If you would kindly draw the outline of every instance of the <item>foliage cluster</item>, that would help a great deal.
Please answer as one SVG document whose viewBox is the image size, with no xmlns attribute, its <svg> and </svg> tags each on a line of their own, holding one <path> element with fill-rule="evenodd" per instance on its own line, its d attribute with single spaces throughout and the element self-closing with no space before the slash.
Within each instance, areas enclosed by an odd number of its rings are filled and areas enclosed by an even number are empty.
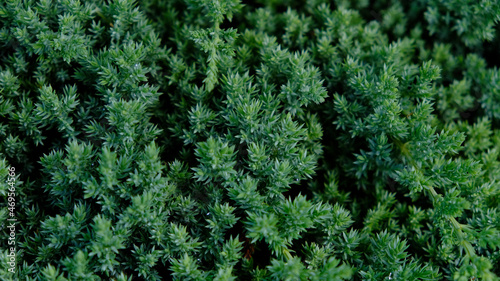
<svg viewBox="0 0 500 281">
<path fill-rule="evenodd" d="M 0 280 L 465 280 L 500 280 L 500 75 L 498 64 L 500 5 L 496 1 L 436 0 L 323 1 L 257 1 L 245 4 L 237 0 L 90 0 L 16 0 L 0 3 L 0 194 L 1 237 L 10 237 L 7 218 L 16 215 L 16 273 L 9 272 L 9 240 L 0 238 Z M 7 209 L 12 185 L 15 189 L 15 209 Z M 15 179 L 8 180 L 11 167 L 16 169 Z"/>
</svg>

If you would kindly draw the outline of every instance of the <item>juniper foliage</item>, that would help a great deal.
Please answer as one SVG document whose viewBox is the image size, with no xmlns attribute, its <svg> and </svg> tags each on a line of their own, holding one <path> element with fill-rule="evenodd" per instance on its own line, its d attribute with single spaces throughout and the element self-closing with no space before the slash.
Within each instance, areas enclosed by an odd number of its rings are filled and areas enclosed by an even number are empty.
<svg viewBox="0 0 500 281">
<path fill-rule="evenodd" d="M 1 239 L 1 280 L 462 280 L 497 280 L 500 273 L 500 159 L 500 75 L 490 49 L 498 44 L 499 5 L 494 1 L 346 1 L 262 1 L 246 4 L 236 0 L 156 0 L 140 1 L 16 0 L 0 4 L 0 178 L 2 237 L 10 237 L 8 195 L 15 188 L 16 273 L 10 272 L 8 238 Z M 15 179 L 9 174 L 15 166 Z"/>
</svg>

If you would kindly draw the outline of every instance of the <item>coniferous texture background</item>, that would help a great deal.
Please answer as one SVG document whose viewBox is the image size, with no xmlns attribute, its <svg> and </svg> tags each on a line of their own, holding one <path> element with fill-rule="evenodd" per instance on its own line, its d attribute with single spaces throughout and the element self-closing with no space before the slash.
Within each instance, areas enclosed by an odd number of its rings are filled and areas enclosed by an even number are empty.
<svg viewBox="0 0 500 281">
<path fill-rule="evenodd" d="M 500 3 L 496 1 L 442 0 L 308 1 L 168 0 L 113 0 L 105 1 L 49 0 L 0 2 L 0 212 L 0 280 L 470 280 L 500 280 L 500 50 Z M 8 197 L 15 182 L 16 252 L 15 275 L 9 271 Z M 8 175 L 15 167 L 15 179 Z"/>
</svg>

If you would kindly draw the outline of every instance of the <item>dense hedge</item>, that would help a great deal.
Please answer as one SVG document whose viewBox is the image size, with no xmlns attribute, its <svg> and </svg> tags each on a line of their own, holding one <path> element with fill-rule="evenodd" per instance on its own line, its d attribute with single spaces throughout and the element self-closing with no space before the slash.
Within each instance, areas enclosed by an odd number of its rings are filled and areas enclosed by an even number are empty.
<svg viewBox="0 0 500 281">
<path fill-rule="evenodd" d="M 471 280 L 499 280 L 500 272 L 500 42 L 500 3 L 496 1 L 441 0 L 277 1 L 241 2 L 237 0 L 115 0 L 103 1 L 53 0 L 1 2 L 0 8 L 0 154 L 1 280 Z"/>
</svg>

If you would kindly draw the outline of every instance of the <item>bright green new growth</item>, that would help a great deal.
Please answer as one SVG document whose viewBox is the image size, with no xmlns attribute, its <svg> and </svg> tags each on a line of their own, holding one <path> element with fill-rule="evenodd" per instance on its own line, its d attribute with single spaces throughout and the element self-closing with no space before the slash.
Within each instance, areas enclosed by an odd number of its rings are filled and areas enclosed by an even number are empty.
<svg viewBox="0 0 500 281">
<path fill-rule="evenodd" d="M 500 88 L 497 25 L 500 18 L 500 7 L 495 1 L 333 1 L 260 1 L 246 4 L 233 0 L 76 1 L 18 1 L 0 4 L 0 192 L 5 200 L 1 202 L 0 280 L 468 280 L 499 280 L 500 272 L 500 121 Z M 16 248 L 15 274 L 9 271 L 8 197 L 15 186 Z M 10 167 L 15 167 L 17 177 L 8 181 Z"/>
</svg>

